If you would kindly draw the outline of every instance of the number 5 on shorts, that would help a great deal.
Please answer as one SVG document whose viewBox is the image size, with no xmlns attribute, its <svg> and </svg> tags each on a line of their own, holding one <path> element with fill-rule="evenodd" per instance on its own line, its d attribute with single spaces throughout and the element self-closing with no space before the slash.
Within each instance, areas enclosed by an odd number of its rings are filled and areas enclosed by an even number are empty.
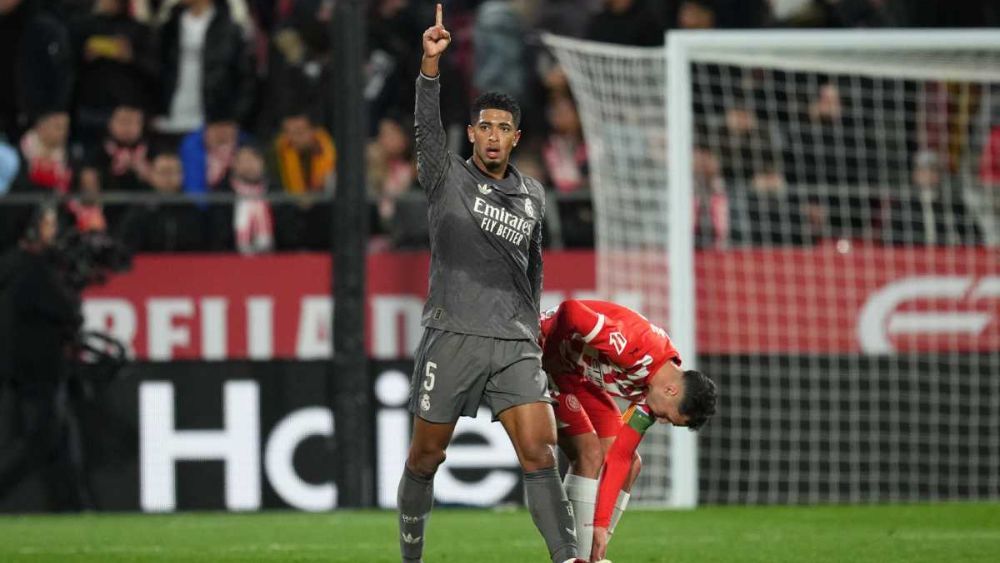
<svg viewBox="0 0 1000 563">
<path fill-rule="evenodd" d="M 424 390 L 429 391 L 433 390 L 435 383 L 435 375 L 432 370 L 435 370 L 437 367 L 436 363 L 428 361 L 425 365 L 425 378 L 423 384 Z"/>
</svg>

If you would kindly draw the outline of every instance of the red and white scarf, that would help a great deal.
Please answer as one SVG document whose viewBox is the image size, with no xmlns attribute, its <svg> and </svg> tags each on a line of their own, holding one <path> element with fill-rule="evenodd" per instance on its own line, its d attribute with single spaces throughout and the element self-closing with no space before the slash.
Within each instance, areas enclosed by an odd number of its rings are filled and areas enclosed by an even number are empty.
<svg viewBox="0 0 1000 563">
<path fill-rule="evenodd" d="M 60 195 L 64 195 L 68 192 L 72 179 L 72 170 L 68 164 L 65 148 L 61 147 L 57 149 L 46 149 L 39 138 L 37 132 L 31 130 L 23 135 L 20 144 L 20 149 L 27 163 L 29 181 L 36 185 L 53 190 Z"/>
<path fill-rule="evenodd" d="M 273 247 L 273 221 L 271 209 L 269 203 L 260 197 L 266 192 L 266 186 L 264 182 L 252 183 L 233 178 L 231 184 L 233 191 L 239 196 L 234 205 L 233 225 L 236 241 L 237 250 L 243 254 L 253 254 L 271 251 Z"/>
</svg>

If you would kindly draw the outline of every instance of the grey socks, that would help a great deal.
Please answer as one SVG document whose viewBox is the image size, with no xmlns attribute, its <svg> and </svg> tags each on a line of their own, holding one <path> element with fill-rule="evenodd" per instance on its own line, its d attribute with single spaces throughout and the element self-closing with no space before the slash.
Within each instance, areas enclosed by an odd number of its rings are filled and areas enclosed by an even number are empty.
<svg viewBox="0 0 1000 563">
<path fill-rule="evenodd" d="M 423 551 L 425 522 L 429 516 L 433 503 L 433 477 L 428 479 L 411 472 L 409 468 L 405 467 L 398 487 L 397 500 L 399 515 L 400 547 L 401 556 L 404 563 L 420 563 Z"/>
<path fill-rule="evenodd" d="M 576 556 L 577 547 L 575 526 L 572 507 L 566 497 L 557 469 L 554 467 L 524 474 L 524 483 L 527 505 L 536 526 L 546 542 L 553 563 L 561 563 Z"/>
</svg>

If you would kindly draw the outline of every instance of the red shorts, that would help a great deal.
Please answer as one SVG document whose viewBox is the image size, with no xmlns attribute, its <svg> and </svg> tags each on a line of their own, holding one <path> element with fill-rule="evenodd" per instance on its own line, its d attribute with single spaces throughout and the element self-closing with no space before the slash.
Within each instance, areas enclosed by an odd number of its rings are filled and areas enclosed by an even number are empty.
<svg viewBox="0 0 1000 563">
<path fill-rule="evenodd" d="M 558 391 L 553 394 L 556 401 L 555 412 L 559 434 L 567 436 L 574 436 L 594 431 L 599 438 L 616 437 L 622 424 L 622 413 L 610 395 L 604 390 L 579 375 L 573 374 L 566 374 L 554 378 Z"/>
</svg>

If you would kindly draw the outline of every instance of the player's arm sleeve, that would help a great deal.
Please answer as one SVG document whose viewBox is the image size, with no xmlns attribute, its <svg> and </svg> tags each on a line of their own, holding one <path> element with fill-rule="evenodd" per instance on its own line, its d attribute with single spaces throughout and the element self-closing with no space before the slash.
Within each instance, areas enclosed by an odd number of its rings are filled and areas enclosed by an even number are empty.
<svg viewBox="0 0 1000 563">
<path fill-rule="evenodd" d="M 623 369 L 629 369 L 635 364 L 635 360 L 632 356 L 625 353 L 625 343 L 634 339 L 617 322 L 594 310 L 578 300 L 567 300 L 560 305 L 553 332 L 556 337 L 552 341 L 560 341 L 577 333 L 587 345 L 601 352 L 611 361 Z M 618 340 L 617 345 L 611 341 L 611 335 L 616 332 L 625 337 L 625 342 Z"/>
<path fill-rule="evenodd" d="M 609 527 L 614 507 L 621 490 L 629 474 L 634 455 L 646 431 L 656 420 L 640 406 L 632 405 L 623 416 L 623 424 L 606 456 L 605 463 L 600 480 L 594 519 L 594 527 Z"/>
<path fill-rule="evenodd" d="M 542 246 L 543 229 L 541 219 L 539 219 L 533 230 L 530 247 L 528 273 L 535 310 L 540 312 L 540 302 L 543 283 L 543 269 Z"/>
<path fill-rule="evenodd" d="M 416 83 L 415 124 L 415 141 L 418 181 L 430 198 L 443 177 L 449 162 L 447 155 L 446 134 L 441 120 L 440 105 L 440 76 L 432 78 L 419 74 Z"/>
</svg>

